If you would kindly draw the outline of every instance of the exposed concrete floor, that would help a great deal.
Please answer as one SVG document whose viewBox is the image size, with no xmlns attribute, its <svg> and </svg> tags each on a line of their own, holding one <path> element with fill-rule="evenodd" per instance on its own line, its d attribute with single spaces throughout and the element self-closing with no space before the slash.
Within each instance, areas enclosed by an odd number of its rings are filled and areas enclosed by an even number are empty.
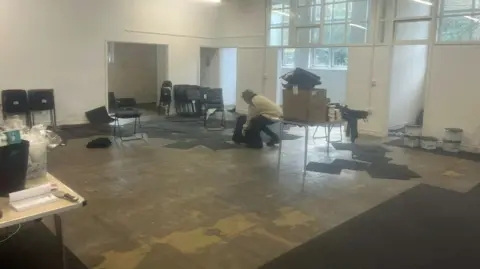
<svg viewBox="0 0 480 269">
<path fill-rule="evenodd" d="M 64 215 L 65 240 L 69 248 L 90 268 L 135 269 L 167 268 L 240 269 L 256 268 L 292 248 L 421 183 L 461 192 L 466 192 L 479 183 L 480 166 L 473 162 L 391 147 L 387 156 L 394 158 L 392 163 L 408 164 L 410 168 L 420 174 L 423 178 L 408 181 L 373 179 L 365 172 L 344 170 L 339 176 L 307 172 L 305 191 L 302 192 L 303 139 L 284 142 L 282 165 L 279 179 L 276 172 L 278 149 L 266 148 L 262 150 L 239 149 L 216 151 L 201 147 L 188 150 L 169 149 L 161 146 L 172 141 L 161 139 L 149 139 L 147 143 L 133 140 L 107 149 L 89 150 L 84 147 L 88 139 L 69 140 L 68 145 L 49 153 L 49 171 L 88 199 L 87 207 Z M 331 149 L 329 156 L 325 151 L 325 141 L 309 140 L 309 160 L 329 161 L 337 157 L 350 158 L 350 152 Z M 360 139 L 359 143 L 372 142 L 371 139 Z"/>
</svg>

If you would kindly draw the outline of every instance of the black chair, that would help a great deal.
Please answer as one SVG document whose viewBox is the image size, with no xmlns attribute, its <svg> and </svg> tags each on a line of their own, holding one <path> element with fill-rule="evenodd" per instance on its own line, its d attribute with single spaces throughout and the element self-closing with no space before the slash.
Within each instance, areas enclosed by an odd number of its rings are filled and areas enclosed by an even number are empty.
<svg viewBox="0 0 480 269">
<path fill-rule="evenodd" d="M 124 137 L 123 138 L 122 133 L 121 126 L 119 120 L 122 119 L 134 119 L 133 137 L 137 134 L 137 120 L 139 125 L 141 128 L 141 123 L 140 118 L 142 114 L 139 110 L 135 108 L 135 99 L 131 98 L 123 98 L 124 100 L 128 99 L 128 104 L 131 105 L 130 107 L 122 106 L 122 103 L 118 101 L 115 97 L 114 93 L 110 92 L 109 95 L 114 100 L 113 103 L 114 106 L 113 111 L 114 126 L 113 131 L 113 136 L 118 137 L 123 141 Z M 118 136 L 117 135 L 117 127 L 118 129 Z"/>
<path fill-rule="evenodd" d="M 2 101 L 2 108 L 3 120 L 6 120 L 9 115 L 25 115 L 26 119 L 26 125 L 31 126 L 30 114 L 28 100 L 27 92 L 25 90 L 17 89 L 10 89 L 8 90 L 3 90 L 1 95 Z"/>
<path fill-rule="evenodd" d="M 208 114 L 208 110 L 210 109 L 214 109 L 216 110 L 212 113 L 222 112 L 221 127 L 225 128 L 226 124 L 225 113 L 225 109 L 223 99 L 223 90 L 220 88 L 214 88 L 216 89 L 211 89 L 207 91 L 206 92 L 206 97 L 204 101 L 205 112 L 204 121 L 204 127 L 207 128 Z"/>
<path fill-rule="evenodd" d="M 32 125 L 35 125 L 35 120 L 34 116 L 35 112 L 49 111 L 50 116 L 50 123 L 55 129 L 57 125 L 56 122 L 56 113 L 54 95 L 54 89 L 33 89 L 28 91 L 28 99 L 31 121 Z"/>
</svg>

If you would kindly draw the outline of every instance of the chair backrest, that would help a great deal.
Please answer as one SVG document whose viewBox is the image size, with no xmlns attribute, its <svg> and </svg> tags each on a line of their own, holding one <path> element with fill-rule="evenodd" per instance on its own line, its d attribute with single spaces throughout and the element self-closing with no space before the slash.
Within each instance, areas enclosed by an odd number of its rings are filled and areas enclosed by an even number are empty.
<svg viewBox="0 0 480 269">
<path fill-rule="evenodd" d="M 29 107 L 27 93 L 25 90 L 16 89 L 12 89 L 10 90 L 3 90 L 1 95 L 2 97 L 2 109 L 4 113 L 9 113 L 13 114 L 18 113 L 28 113 L 29 109 Z"/>
<path fill-rule="evenodd" d="M 162 84 L 162 89 L 164 87 L 168 87 L 172 88 L 173 85 L 172 82 L 167 80 L 168 81 L 164 81 Z"/>
<path fill-rule="evenodd" d="M 208 90 L 206 94 L 207 95 L 206 102 L 208 104 L 219 104 L 223 105 L 223 90 L 220 88 L 215 88 Z"/>
<path fill-rule="evenodd" d="M 54 94 L 54 90 L 52 89 L 33 89 L 28 91 L 28 97 L 29 109 L 32 111 L 38 111 L 53 110 L 55 107 Z"/>
<path fill-rule="evenodd" d="M 186 88 L 186 96 L 189 102 L 190 101 L 197 101 L 201 100 L 201 96 L 199 88 L 201 88 L 198 86 L 191 85 Z"/>
</svg>

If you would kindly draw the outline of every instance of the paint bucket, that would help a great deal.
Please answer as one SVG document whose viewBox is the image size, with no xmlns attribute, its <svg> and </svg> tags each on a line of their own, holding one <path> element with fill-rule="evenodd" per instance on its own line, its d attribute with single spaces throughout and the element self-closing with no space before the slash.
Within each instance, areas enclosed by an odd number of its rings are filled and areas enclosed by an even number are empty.
<svg viewBox="0 0 480 269">
<path fill-rule="evenodd" d="M 462 142 L 454 141 L 443 140 L 443 142 L 442 149 L 447 152 L 453 153 L 457 153 L 460 151 L 460 147 L 461 143 Z"/>
<path fill-rule="evenodd" d="M 463 137 L 463 130 L 458 128 L 446 128 L 445 130 L 444 139 L 445 141 L 460 142 L 462 141 Z"/>
<path fill-rule="evenodd" d="M 422 133 L 422 127 L 419 125 L 406 125 L 405 128 L 405 135 L 407 136 L 416 137 L 420 137 Z"/>
<path fill-rule="evenodd" d="M 436 150 L 438 141 L 438 139 L 434 137 L 422 136 L 420 140 L 422 141 L 420 143 L 422 148 L 426 150 Z"/>
<path fill-rule="evenodd" d="M 420 146 L 420 137 L 418 136 L 411 136 L 405 135 L 404 138 L 404 145 L 411 148 L 416 148 Z"/>
</svg>

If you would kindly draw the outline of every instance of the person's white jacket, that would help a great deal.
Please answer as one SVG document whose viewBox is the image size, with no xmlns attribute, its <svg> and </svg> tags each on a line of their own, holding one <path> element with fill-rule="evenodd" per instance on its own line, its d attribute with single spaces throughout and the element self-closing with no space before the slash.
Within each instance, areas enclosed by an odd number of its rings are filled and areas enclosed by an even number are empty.
<svg viewBox="0 0 480 269">
<path fill-rule="evenodd" d="M 248 128 L 249 124 L 250 124 L 250 120 L 256 116 L 261 115 L 269 119 L 273 120 L 277 120 L 283 116 L 283 112 L 280 106 L 263 96 L 259 95 L 255 95 L 252 99 L 252 103 L 249 105 L 248 110 L 247 120 L 244 126 L 244 129 Z"/>
</svg>

